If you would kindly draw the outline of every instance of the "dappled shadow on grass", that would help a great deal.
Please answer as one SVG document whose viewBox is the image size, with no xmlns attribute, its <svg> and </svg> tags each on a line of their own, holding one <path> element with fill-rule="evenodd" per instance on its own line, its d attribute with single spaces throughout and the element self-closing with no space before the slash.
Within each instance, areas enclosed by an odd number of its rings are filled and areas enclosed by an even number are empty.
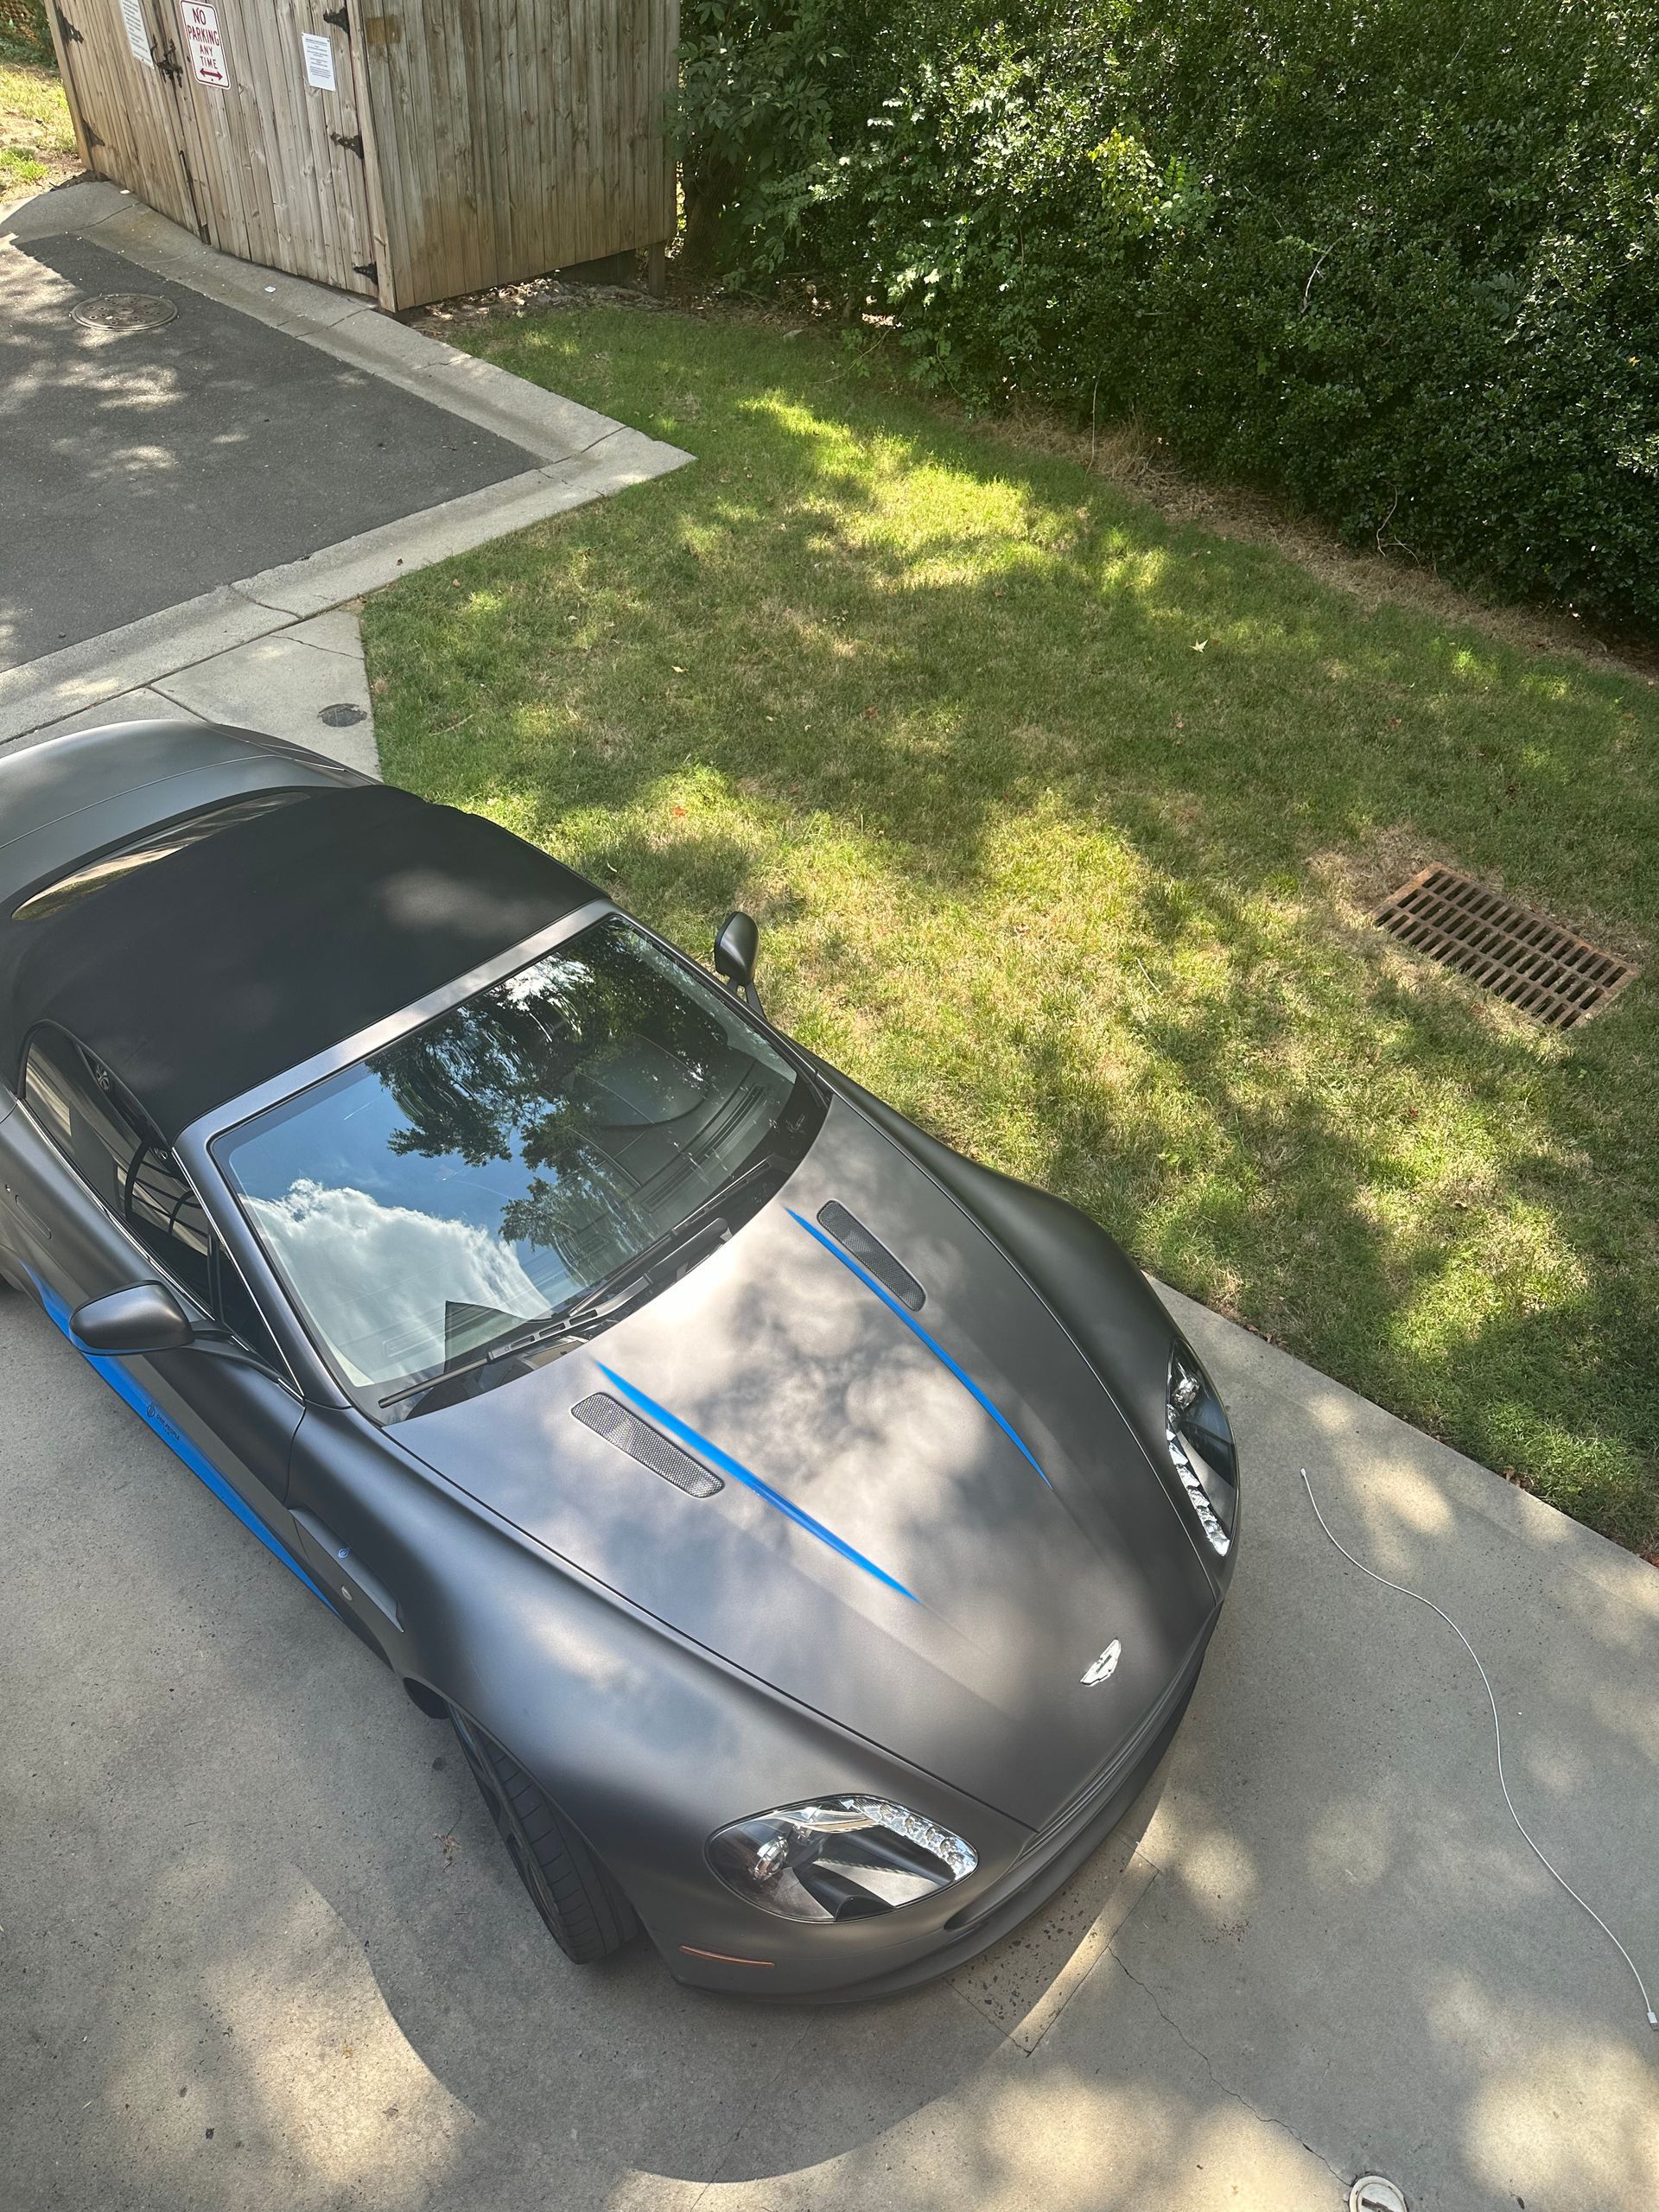
<svg viewBox="0 0 1659 2212">
<path fill-rule="evenodd" d="M 728 904 L 761 914 L 774 1012 L 953 1141 L 1085 1204 L 1152 1267 L 1631 1543 L 1654 1541 L 1659 1385 L 1643 1345 L 1659 1288 L 1651 1097 L 1658 1054 L 1652 990 L 1639 984 L 1605 1021 L 1564 1040 L 1528 1029 L 1365 935 L 1369 903 L 1427 860 L 1446 857 L 1637 953 L 1654 935 L 1658 714 L 1637 682 L 1530 658 L 1395 609 L 1369 613 L 1263 550 L 1171 527 L 1065 462 L 1022 460 L 906 401 L 843 382 L 817 345 L 614 315 L 506 339 L 500 358 L 693 448 L 698 466 L 661 485 L 411 581 L 369 617 L 384 748 L 392 775 L 540 837 L 696 950 Z"/>
</svg>

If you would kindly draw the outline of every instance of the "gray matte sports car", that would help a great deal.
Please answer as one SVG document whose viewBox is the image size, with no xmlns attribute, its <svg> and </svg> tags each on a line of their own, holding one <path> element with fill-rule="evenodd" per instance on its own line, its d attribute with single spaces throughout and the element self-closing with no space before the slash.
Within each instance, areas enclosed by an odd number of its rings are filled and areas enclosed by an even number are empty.
<svg viewBox="0 0 1659 2212">
<path fill-rule="evenodd" d="M 597 1961 L 644 1928 L 681 1980 L 727 1991 L 852 1998 L 912 1985 L 982 1950 L 1046 1898 L 1117 1821 L 1169 1741 L 1192 1694 L 1236 1552 L 1238 1477 L 1229 1424 L 1200 1364 L 1117 1246 L 1073 1209 L 962 1159 L 767 1025 L 754 998 L 754 925 L 734 914 L 715 945 L 724 988 L 578 876 L 504 830 L 245 731 L 151 721 L 57 739 L 0 761 L 0 1272 L 28 1292 L 184 1462 L 458 1737 L 525 1886 L 567 1955 Z"/>
</svg>

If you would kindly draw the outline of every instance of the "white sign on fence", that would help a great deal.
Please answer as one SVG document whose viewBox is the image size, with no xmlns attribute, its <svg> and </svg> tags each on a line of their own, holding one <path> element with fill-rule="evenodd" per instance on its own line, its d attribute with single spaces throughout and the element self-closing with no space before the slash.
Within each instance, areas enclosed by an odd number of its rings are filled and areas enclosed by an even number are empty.
<svg viewBox="0 0 1659 2212">
<path fill-rule="evenodd" d="M 145 67 L 153 68 L 155 65 L 139 0 L 120 0 L 120 9 L 130 49 L 135 58 Z"/>
<path fill-rule="evenodd" d="M 206 0 L 180 0 L 185 35 L 196 79 L 205 84 L 226 88 L 230 82 L 215 8 Z"/>
<path fill-rule="evenodd" d="M 327 35 L 302 34 L 302 40 L 308 84 L 314 88 L 333 92 L 337 87 L 331 41 Z"/>
</svg>

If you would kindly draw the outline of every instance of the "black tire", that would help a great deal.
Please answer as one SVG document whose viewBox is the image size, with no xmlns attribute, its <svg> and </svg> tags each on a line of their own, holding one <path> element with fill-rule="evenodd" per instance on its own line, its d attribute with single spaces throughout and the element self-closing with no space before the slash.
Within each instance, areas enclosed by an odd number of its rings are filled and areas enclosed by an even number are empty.
<svg viewBox="0 0 1659 2212">
<path fill-rule="evenodd" d="M 452 1724 L 490 1815 L 527 1891 L 558 1947 L 574 1963 L 591 1965 L 617 1953 L 639 1932 L 639 1923 L 626 1897 L 537 1783 L 499 1745 L 453 1711 Z"/>
</svg>

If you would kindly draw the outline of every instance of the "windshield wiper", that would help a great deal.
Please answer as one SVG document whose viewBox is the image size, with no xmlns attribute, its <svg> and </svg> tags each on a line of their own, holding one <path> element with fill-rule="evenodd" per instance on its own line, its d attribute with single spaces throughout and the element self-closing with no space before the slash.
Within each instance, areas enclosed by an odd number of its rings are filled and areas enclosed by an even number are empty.
<svg viewBox="0 0 1659 2212">
<path fill-rule="evenodd" d="M 615 1299 L 600 1297 L 592 1291 L 502 1334 L 470 1358 L 443 1368 L 438 1374 L 380 1397 L 377 1403 L 384 1409 L 426 1393 L 505 1358 L 574 1334 L 595 1319 L 608 1319 L 614 1309 L 626 1304 L 636 1289 L 645 1287 L 634 1267 L 621 1271 L 632 1278 Z"/>
<path fill-rule="evenodd" d="M 733 1192 L 767 1170 L 786 1164 L 786 1157 L 769 1153 L 753 1161 L 677 1224 L 570 1300 L 512 1328 L 467 1360 L 380 1397 L 377 1404 L 384 1409 L 428 1393 L 503 1359 L 579 1333 L 595 1321 L 608 1322 L 632 1302 L 637 1291 L 645 1289 L 670 1258 L 683 1260 L 690 1247 L 705 1238 L 721 1243 L 733 1232 L 717 1209 L 724 1209 Z"/>
</svg>

